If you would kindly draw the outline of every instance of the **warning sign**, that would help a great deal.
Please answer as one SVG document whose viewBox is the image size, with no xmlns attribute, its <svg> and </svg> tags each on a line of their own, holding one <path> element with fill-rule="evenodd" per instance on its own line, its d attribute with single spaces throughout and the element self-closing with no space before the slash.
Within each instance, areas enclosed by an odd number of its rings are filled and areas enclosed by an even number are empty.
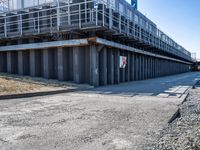
<svg viewBox="0 0 200 150">
<path fill-rule="evenodd" d="M 125 68 L 127 64 L 127 57 L 123 56 L 120 56 L 120 68 Z"/>
</svg>

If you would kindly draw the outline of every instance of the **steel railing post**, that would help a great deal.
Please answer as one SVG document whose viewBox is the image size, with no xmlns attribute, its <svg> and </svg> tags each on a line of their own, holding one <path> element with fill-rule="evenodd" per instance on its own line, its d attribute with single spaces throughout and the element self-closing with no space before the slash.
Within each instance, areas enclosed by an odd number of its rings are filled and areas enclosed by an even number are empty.
<svg viewBox="0 0 200 150">
<path fill-rule="evenodd" d="M 4 29 L 4 34 L 6 38 L 7 36 L 7 24 L 6 19 L 5 17 Z"/>
<path fill-rule="evenodd" d="M 105 26 L 105 18 L 104 14 L 105 16 L 104 11 L 104 6 L 103 4 L 102 15 L 103 19 L 102 17 L 103 22 L 103 26 Z"/>
<path fill-rule="evenodd" d="M 59 32 L 60 28 L 60 4 L 58 0 L 57 1 L 57 29 Z M 70 0 L 68 0 L 68 1 L 69 1 Z"/>
<path fill-rule="evenodd" d="M 81 20 L 82 22 L 81 17 L 81 7 L 79 3 L 79 27 L 81 30 Z"/>
<path fill-rule="evenodd" d="M 70 5 L 69 0 L 68 1 L 68 25 L 72 24 L 71 23 L 71 18 L 70 9 Z"/>
<path fill-rule="evenodd" d="M 23 31 L 21 30 L 23 30 L 22 27 L 23 27 L 22 24 L 22 15 L 20 15 L 20 34 L 21 36 Z"/>
<path fill-rule="evenodd" d="M 39 11 L 38 14 L 38 33 L 40 33 L 40 20 Z"/>
</svg>

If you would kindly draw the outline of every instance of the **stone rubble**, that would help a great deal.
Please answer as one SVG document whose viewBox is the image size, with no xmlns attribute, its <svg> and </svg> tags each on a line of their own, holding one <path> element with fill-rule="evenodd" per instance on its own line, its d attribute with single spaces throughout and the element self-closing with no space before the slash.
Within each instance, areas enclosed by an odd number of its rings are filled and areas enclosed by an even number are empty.
<svg viewBox="0 0 200 150">
<path fill-rule="evenodd" d="M 159 136 L 158 141 L 153 144 L 147 146 L 146 145 L 144 149 L 149 150 L 200 150 L 200 89 L 200 85 L 198 82 L 195 89 L 191 89 L 187 98 L 185 102 L 181 105 L 180 104 L 179 115 L 172 123 L 170 123 L 160 132 Z"/>
</svg>

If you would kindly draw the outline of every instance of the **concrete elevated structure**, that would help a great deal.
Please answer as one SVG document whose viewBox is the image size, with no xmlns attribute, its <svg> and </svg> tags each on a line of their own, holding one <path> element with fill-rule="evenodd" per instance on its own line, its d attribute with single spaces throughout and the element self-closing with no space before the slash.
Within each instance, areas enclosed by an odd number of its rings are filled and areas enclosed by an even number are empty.
<svg viewBox="0 0 200 150">
<path fill-rule="evenodd" d="M 71 1 L 59 1 L 26 8 L 10 11 L 0 14 L 0 71 L 5 72 L 23 75 L 29 75 L 35 77 L 42 77 L 50 79 L 57 79 L 63 81 L 72 81 L 78 83 L 87 83 L 96 86 L 121 83 L 130 81 L 141 80 L 185 72 L 190 71 L 192 61 L 190 53 L 157 28 L 155 24 L 126 2 L 123 0 L 110 1 L 108 4 L 104 1 L 76 0 Z M 127 60 L 126 68 L 120 68 L 120 56 L 124 56 Z"/>
</svg>

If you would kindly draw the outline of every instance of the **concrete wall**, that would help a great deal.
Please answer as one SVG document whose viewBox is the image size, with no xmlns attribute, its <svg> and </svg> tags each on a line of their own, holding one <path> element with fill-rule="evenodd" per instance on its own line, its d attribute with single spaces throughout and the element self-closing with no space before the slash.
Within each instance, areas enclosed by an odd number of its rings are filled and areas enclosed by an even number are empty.
<svg viewBox="0 0 200 150">
<path fill-rule="evenodd" d="M 88 46 L 77 47 L 63 48 L 57 48 L 36 50 L 14 51 L 4 52 L 0 52 L 0 72 L 5 72 L 14 74 L 25 75 L 29 75 L 35 77 L 43 77 L 49 79 L 57 79 L 61 81 L 72 81 L 76 83 L 87 83 L 96 86 L 100 86 L 116 84 L 132 81 L 142 80 L 164 76 L 169 75 L 181 73 L 185 72 L 190 71 L 188 63 L 186 64 L 169 60 L 157 58 L 145 55 L 119 49 L 115 48 L 105 47 L 105 46 L 100 49 L 95 45 Z M 119 56 L 127 56 L 127 64 L 125 68 L 119 68 Z"/>
</svg>

